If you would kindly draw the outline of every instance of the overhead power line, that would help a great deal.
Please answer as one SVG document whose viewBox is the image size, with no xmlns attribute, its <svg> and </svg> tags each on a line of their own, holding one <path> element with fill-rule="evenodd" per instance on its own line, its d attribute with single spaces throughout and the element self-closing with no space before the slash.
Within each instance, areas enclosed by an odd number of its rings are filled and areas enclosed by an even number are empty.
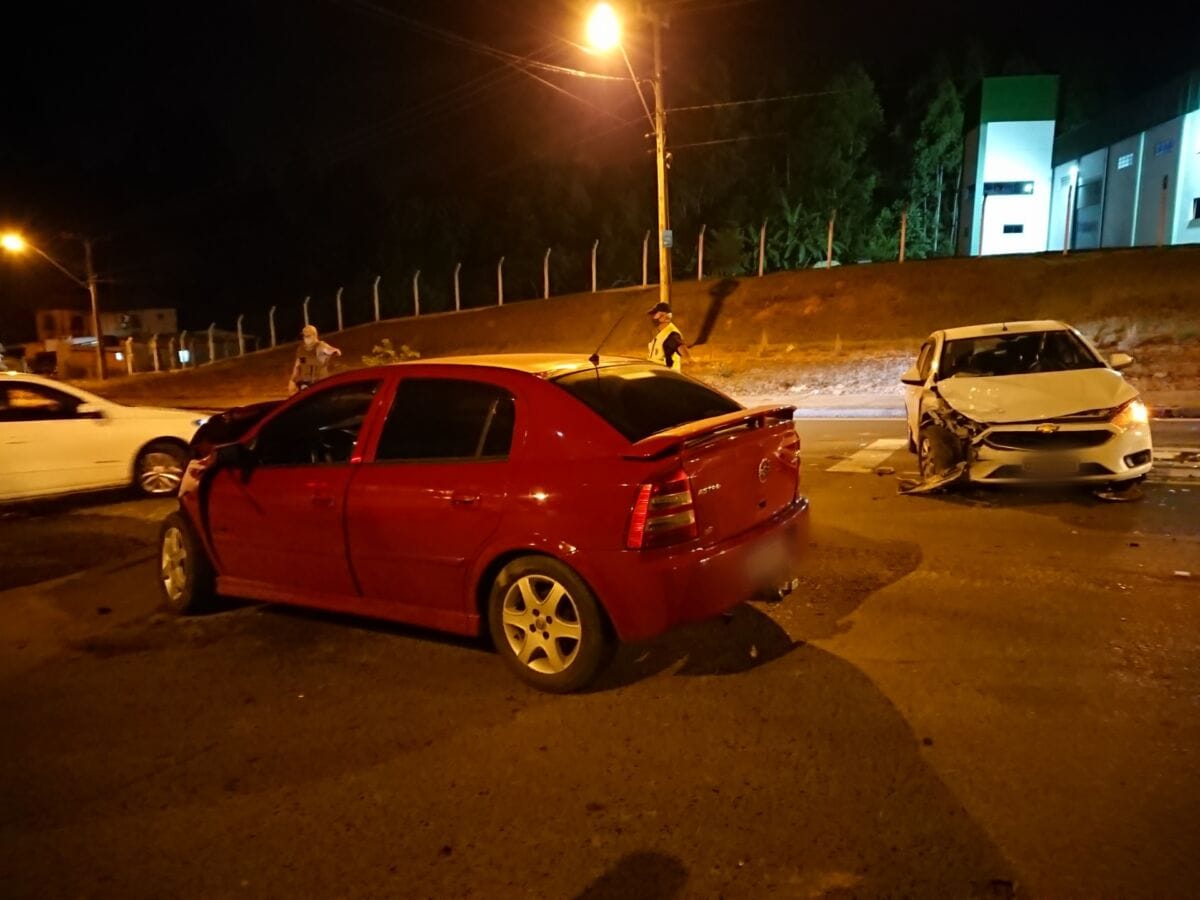
<svg viewBox="0 0 1200 900">
<path fill-rule="evenodd" d="M 667 112 L 672 113 L 724 108 L 787 101 L 852 93 L 860 88 L 818 91 L 743 100 L 719 102 L 670 108 Z"/>
</svg>

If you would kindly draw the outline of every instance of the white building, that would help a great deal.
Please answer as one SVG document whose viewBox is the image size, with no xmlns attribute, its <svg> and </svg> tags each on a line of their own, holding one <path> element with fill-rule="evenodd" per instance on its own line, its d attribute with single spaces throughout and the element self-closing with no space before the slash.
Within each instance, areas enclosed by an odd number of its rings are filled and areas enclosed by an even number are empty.
<svg viewBox="0 0 1200 900">
<path fill-rule="evenodd" d="M 968 104 L 957 253 L 964 255 L 1040 252 L 1045 250 L 1082 249 L 1200 243 L 1200 71 L 1193 71 L 1173 80 L 1133 102 L 1068 133 L 1054 137 L 1058 78 L 1042 76 L 985 79 Z"/>
</svg>

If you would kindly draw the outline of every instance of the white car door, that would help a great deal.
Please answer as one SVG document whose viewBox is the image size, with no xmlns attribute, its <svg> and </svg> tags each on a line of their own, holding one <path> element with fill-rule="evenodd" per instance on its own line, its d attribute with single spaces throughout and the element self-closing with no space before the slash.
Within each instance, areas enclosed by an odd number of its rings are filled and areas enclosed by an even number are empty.
<svg viewBox="0 0 1200 900">
<path fill-rule="evenodd" d="M 936 343 L 932 336 L 925 341 L 920 350 L 914 368 L 920 380 L 920 384 L 905 383 L 904 390 L 907 424 L 909 433 L 913 440 L 917 439 L 922 396 L 932 382 L 933 374 L 933 361 Z"/>
<path fill-rule="evenodd" d="M 0 499 L 13 499 L 41 496 L 122 484 L 129 478 L 130 462 L 126 438 L 102 410 L 85 407 L 78 396 L 41 384 L 11 380 L 0 387 L 0 469 L 4 474 L 0 482 Z"/>
</svg>

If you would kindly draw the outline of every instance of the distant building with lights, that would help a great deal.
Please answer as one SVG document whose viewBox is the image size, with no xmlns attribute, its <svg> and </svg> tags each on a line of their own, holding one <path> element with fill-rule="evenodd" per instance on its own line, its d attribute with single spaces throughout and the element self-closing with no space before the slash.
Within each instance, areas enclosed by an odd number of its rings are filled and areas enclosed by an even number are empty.
<svg viewBox="0 0 1200 900">
<path fill-rule="evenodd" d="M 1055 136 L 1058 92 L 1057 76 L 1018 76 L 985 79 L 968 99 L 965 112 L 963 170 L 956 245 L 958 255 L 986 255 L 1083 249 L 1200 243 L 1200 69 L 1174 79 L 1142 97 L 1072 131 Z"/>
</svg>

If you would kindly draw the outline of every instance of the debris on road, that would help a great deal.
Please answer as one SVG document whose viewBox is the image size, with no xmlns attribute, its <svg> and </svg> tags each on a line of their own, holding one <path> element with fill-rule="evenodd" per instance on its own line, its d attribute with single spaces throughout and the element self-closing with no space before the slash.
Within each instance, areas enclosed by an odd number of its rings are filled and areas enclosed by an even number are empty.
<svg viewBox="0 0 1200 900">
<path fill-rule="evenodd" d="M 1175 577 L 1186 578 L 1190 578 L 1192 574 L 1188 571 L 1181 570 L 1177 570 L 1173 573 Z"/>
<path fill-rule="evenodd" d="M 1126 484 L 1105 485 L 1095 491 L 1094 496 L 1098 499 L 1110 502 L 1124 502 L 1144 499 L 1144 493 L 1140 484 L 1134 483 L 1124 483 Z"/>
<path fill-rule="evenodd" d="M 873 471 L 878 476 L 882 476 L 894 474 L 896 471 L 894 467 L 886 466 L 880 466 Z"/>
<path fill-rule="evenodd" d="M 910 479 L 900 479 L 899 488 L 899 493 L 904 494 L 915 495 L 932 493 L 966 480 L 968 472 L 968 465 L 967 461 L 961 461 L 943 472 L 922 481 L 917 481 Z"/>
</svg>

